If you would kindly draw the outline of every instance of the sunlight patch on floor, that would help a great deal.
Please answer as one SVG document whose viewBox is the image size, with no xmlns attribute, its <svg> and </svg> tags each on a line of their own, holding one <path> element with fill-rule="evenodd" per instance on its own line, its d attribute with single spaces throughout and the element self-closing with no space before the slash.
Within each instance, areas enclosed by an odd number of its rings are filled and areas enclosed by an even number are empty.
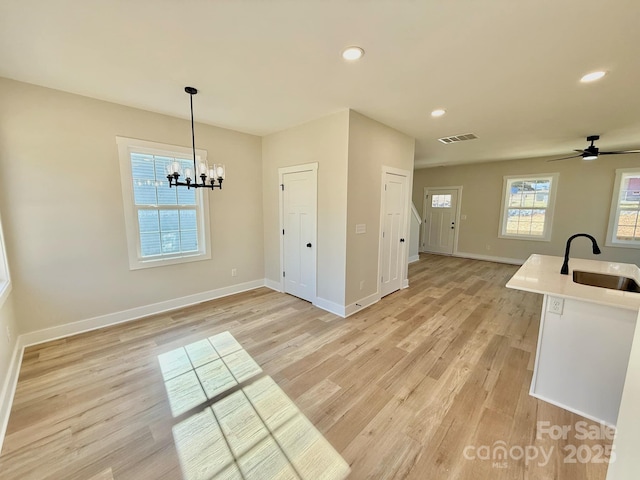
<svg viewBox="0 0 640 480">
<path fill-rule="evenodd" d="M 183 474 L 186 480 L 217 479 L 344 479 L 350 471 L 349 466 L 313 425 L 297 408 L 271 377 L 262 375 L 263 371 L 228 331 L 162 354 L 158 356 L 173 418 L 180 417 L 188 412 L 195 411 L 185 419 L 177 421 L 172 430 Z"/>
</svg>

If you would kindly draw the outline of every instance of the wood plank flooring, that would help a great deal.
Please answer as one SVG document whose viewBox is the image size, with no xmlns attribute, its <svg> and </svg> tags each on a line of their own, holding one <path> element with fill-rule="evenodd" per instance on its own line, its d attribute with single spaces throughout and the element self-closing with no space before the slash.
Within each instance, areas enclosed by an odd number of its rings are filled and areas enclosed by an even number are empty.
<svg viewBox="0 0 640 480">
<path fill-rule="evenodd" d="M 172 429 L 175 425 L 157 356 L 228 330 L 351 466 L 350 479 L 557 479 L 604 480 L 607 464 L 600 461 L 599 449 L 612 445 L 609 439 L 578 440 L 574 427 L 582 418 L 529 396 L 541 305 L 541 296 L 507 289 L 503 286 L 518 267 L 449 257 L 422 255 L 420 261 L 410 266 L 410 287 L 344 320 L 296 298 L 263 288 L 180 310 L 31 347 L 26 349 L 0 462 L 0 479 L 183 479 Z M 564 438 L 556 439 L 537 431 L 537 421 L 572 428 Z M 267 478 L 260 471 L 255 478 Z"/>
</svg>

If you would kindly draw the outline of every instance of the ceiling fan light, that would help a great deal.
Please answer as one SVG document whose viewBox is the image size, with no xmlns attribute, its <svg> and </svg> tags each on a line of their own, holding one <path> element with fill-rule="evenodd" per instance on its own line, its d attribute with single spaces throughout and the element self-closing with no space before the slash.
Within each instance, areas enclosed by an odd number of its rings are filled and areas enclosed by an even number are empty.
<svg viewBox="0 0 640 480">
<path fill-rule="evenodd" d="M 592 161 L 592 160 L 596 160 L 598 157 L 598 155 L 596 154 L 589 154 L 584 156 L 583 155 L 583 160 Z"/>
</svg>

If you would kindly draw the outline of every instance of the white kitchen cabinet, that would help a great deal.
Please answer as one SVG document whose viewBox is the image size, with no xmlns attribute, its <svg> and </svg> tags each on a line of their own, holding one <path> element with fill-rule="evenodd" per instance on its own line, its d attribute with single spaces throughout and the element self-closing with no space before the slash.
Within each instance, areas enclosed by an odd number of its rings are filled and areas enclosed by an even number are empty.
<svg viewBox="0 0 640 480">
<path fill-rule="evenodd" d="M 536 358 L 530 393 L 534 396 L 588 418 L 615 426 L 622 394 L 636 322 L 637 312 L 632 310 L 601 305 L 584 301 L 545 295 L 543 305 Z M 562 314 L 550 312 L 551 303 L 550 299 L 555 302 L 563 303 Z"/>
<path fill-rule="evenodd" d="M 569 275 L 560 275 L 563 257 L 532 255 L 505 286 L 510 288 L 544 294 L 535 364 L 530 394 L 538 398 L 583 416 L 612 426 L 616 425 L 640 304 L 640 293 L 613 290 L 574 283 L 572 274 L 573 270 L 626 276 L 635 279 L 640 285 L 640 270 L 636 265 L 571 258 Z"/>
</svg>

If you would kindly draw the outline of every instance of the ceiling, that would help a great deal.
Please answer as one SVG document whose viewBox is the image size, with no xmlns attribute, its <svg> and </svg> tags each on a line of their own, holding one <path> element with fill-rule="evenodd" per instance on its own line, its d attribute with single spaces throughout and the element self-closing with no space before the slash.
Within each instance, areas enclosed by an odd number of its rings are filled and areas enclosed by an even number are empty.
<svg viewBox="0 0 640 480">
<path fill-rule="evenodd" d="M 201 91 L 193 101 L 197 121 L 263 136 L 349 107 L 416 138 L 416 167 L 570 154 L 573 149 L 587 147 L 586 135 L 600 134 L 599 148 L 640 148 L 640 2 L 636 0 L 449 0 L 214 0 L 1 0 L 0 5 L 0 76 L 180 117 L 188 118 L 188 98 L 182 87 L 192 85 Z M 367 52 L 361 61 L 349 63 L 340 58 L 342 48 L 358 44 Z M 441 144 L 436 138 L 473 132 L 479 139 L 450 145 Z M 603 69 L 610 73 L 601 81 L 590 84 L 578 83 L 582 74 Z M 432 118 L 429 113 L 440 106 L 448 111 L 442 118 Z"/>
</svg>

